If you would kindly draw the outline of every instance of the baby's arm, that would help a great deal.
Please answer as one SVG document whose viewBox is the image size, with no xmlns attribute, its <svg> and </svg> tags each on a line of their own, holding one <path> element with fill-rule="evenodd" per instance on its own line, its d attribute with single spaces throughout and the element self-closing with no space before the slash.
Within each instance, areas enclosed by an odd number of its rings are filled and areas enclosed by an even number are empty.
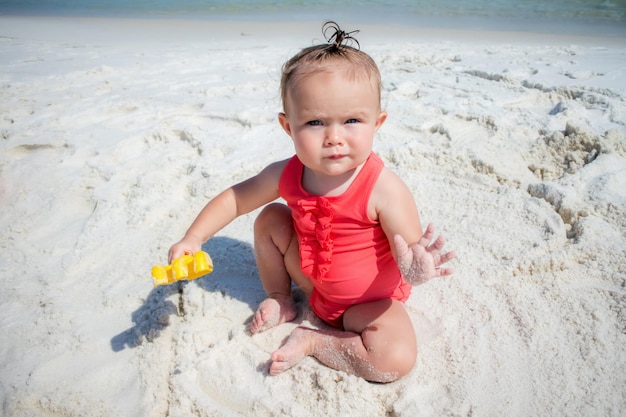
<svg viewBox="0 0 626 417">
<path fill-rule="evenodd" d="M 280 161 L 270 165 L 258 174 L 225 190 L 208 202 L 198 215 L 187 231 L 184 237 L 170 248 L 168 255 L 169 262 L 185 254 L 191 254 L 201 250 L 201 245 L 216 233 L 236 218 L 274 200 L 278 197 L 278 182 L 287 161 Z"/>
<path fill-rule="evenodd" d="M 431 244 L 434 232 L 434 226 L 429 225 L 423 234 L 420 219 L 412 194 L 406 185 L 397 175 L 385 168 L 381 174 L 373 192 L 370 207 L 374 206 L 380 222 L 390 242 L 392 252 L 405 279 L 412 285 L 417 285 L 435 277 L 449 275 L 454 271 L 450 268 L 439 268 L 442 264 L 452 259 L 456 256 L 454 252 L 440 254 L 445 242 L 441 236 Z"/>
</svg>

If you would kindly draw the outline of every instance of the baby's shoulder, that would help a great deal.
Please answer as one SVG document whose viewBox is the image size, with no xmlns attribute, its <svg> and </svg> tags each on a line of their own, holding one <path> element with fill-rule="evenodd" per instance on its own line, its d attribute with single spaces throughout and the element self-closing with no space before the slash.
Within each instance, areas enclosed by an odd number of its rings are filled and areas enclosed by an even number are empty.
<svg viewBox="0 0 626 417">
<path fill-rule="evenodd" d="M 286 159 L 273 162 L 266 167 L 262 172 L 266 172 L 267 174 L 276 176 L 280 177 L 282 174 L 291 158 Z"/>
<path fill-rule="evenodd" d="M 407 185 L 396 173 L 385 167 L 383 167 L 374 186 L 370 197 L 369 206 L 371 209 L 379 213 L 385 207 L 400 202 L 404 199 L 408 198 L 412 199 L 412 195 Z"/>
<path fill-rule="evenodd" d="M 384 166 L 381 171 L 374 186 L 375 191 L 377 189 L 384 194 L 387 192 L 394 192 L 398 188 L 402 188 L 407 186 L 402 179 L 394 172 L 385 166 Z"/>
</svg>

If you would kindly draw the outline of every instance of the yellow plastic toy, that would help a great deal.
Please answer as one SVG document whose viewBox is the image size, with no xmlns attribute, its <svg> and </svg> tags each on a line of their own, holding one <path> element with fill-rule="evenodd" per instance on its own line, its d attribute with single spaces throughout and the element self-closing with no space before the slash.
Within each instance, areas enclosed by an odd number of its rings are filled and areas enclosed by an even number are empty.
<svg viewBox="0 0 626 417">
<path fill-rule="evenodd" d="M 165 285 L 181 280 L 193 280 L 202 276 L 209 274 L 213 271 L 213 264 L 209 255 L 203 251 L 199 251 L 193 255 L 184 255 L 176 259 L 169 265 L 165 266 L 157 265 L 152 268 L 152 275 L 154 282 L 154 286 Z"/>
</svg>

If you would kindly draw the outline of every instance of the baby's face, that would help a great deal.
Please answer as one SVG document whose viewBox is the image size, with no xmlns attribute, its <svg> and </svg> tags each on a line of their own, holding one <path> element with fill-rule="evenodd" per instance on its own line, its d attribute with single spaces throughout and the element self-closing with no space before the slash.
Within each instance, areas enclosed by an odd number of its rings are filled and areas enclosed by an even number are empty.
<svg viewBox="0 0 626 417">
<path fill-rule="evenodd" d="M 285 107 L 288 113 L 280 116 L 281 125 L 293 139 L 297 155 L 306 167 L 321 174 L 328 175 L 339 175 L 349 172 L 364 163 L 372 149 L 374 135 L 386 118 L 386 113 L 380 111 L 378 92 L 370 80 L 364 77 L 351 77 L 344 70 L 338 69 L 334 71 L 321 71 L 306 76 L 294 83 L 287 93 Z"/>
</svg>

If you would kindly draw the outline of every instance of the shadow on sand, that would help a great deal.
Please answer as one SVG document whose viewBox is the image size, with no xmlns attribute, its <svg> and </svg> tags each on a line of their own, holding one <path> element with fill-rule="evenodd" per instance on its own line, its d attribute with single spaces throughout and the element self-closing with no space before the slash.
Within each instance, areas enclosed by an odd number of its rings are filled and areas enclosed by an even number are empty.
<svg viewBox="0 0 626 417">
<path fill-rule="evenodd" d="M 208 275 L 190 282 L 182 281 L 152 289 L 141 307 L 131 314 L 133 327 L 111 338 L 111 349 L 116 352 L 141 345 L 145 341 L 152 341 L 159 337 L 160 333 L 170 324 L 170 316 L 180 314 L 179 301 L 186 285 L 197 285 L 204 290 L 212 292 L 217 291 L 246 303 L 254 310 L 263 298 L 264 294 L 257 272 L 253 250 L 250 244 L 235 239 L 224 237 L 214 237 L 203 245 L 203 250 L 210 254 L 214 265 L 214 271 Z"/>
</svg>

